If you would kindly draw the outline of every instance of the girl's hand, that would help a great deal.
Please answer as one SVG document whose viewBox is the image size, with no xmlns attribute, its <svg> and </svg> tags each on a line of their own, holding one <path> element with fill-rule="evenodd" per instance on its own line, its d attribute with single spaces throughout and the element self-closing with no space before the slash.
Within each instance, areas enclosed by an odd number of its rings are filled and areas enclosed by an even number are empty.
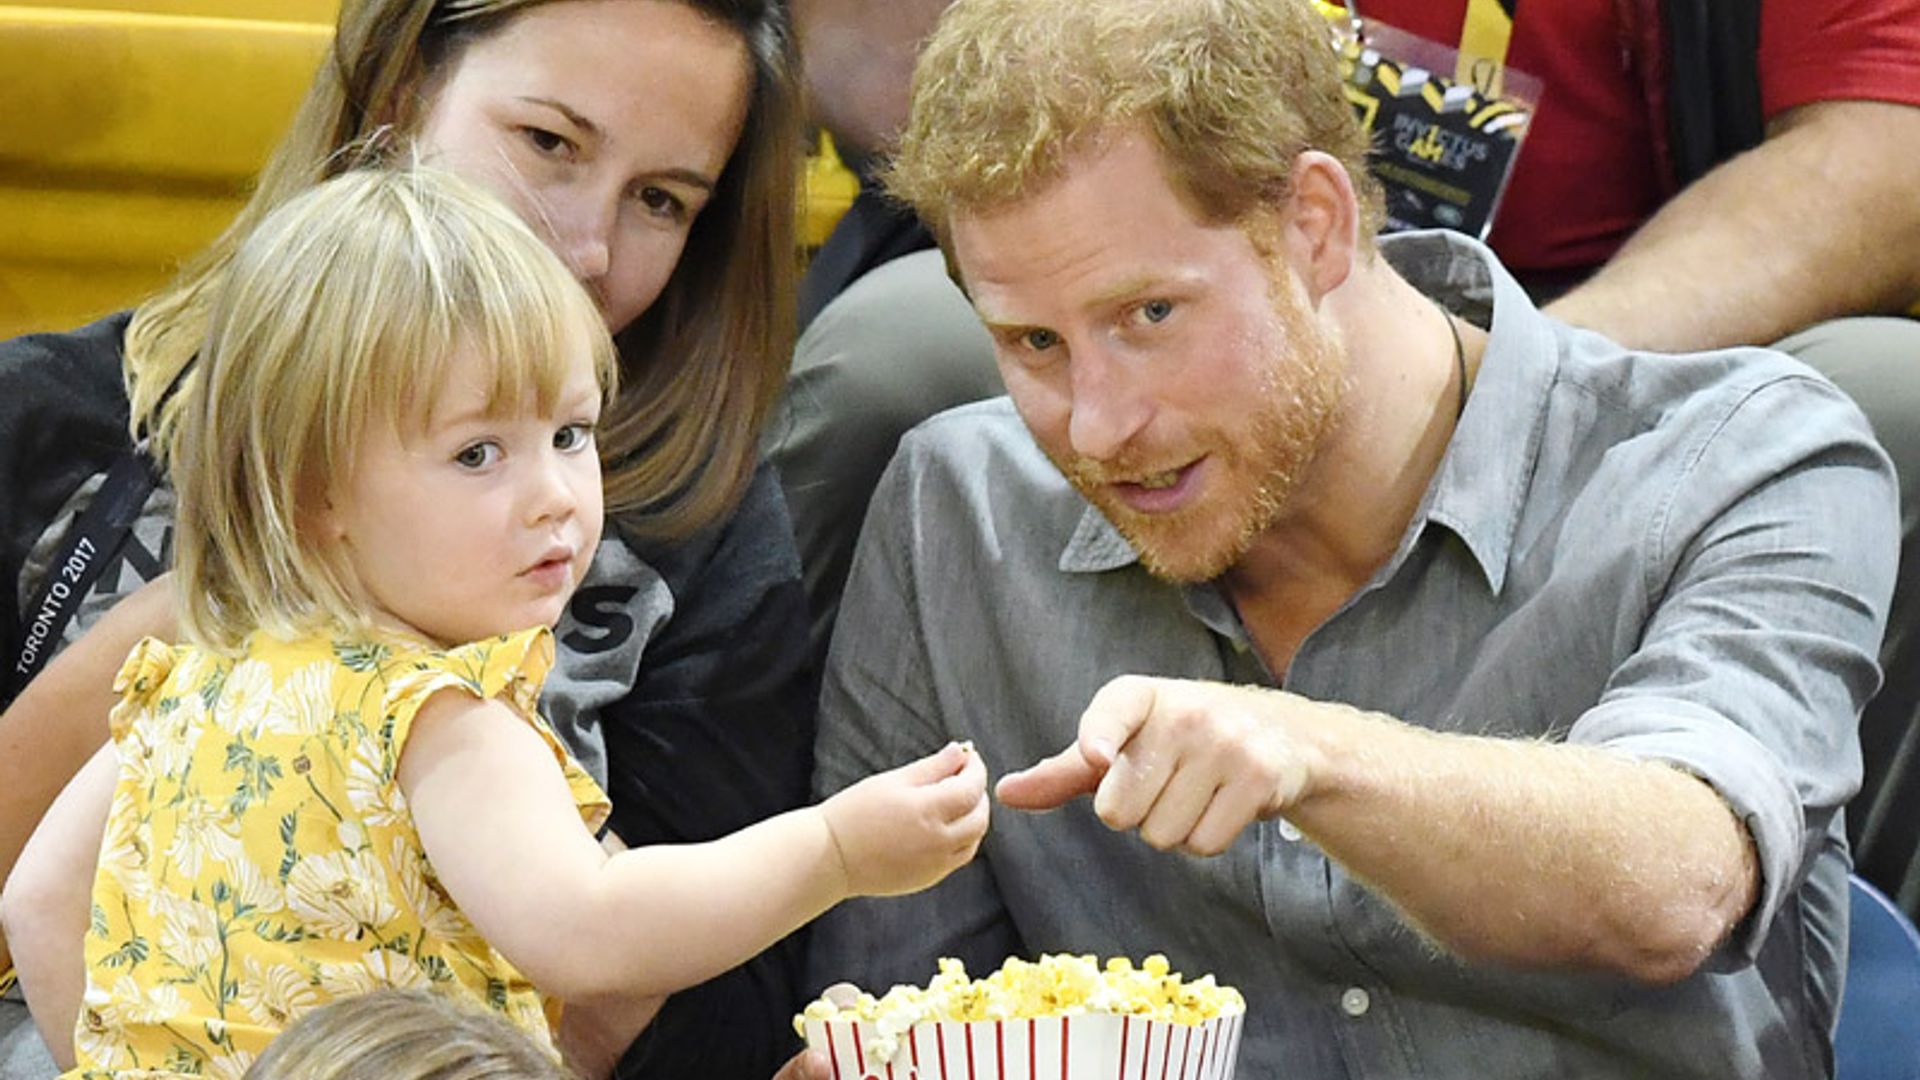
<svg viewBox="0 0 1920 1080">
<path fill-rule="evenodd" d="M 937 753 L 861 781 L 826 800 L 820 807 L 839 853 L 849 895 L 897 895 L 926 889 L 972 858 L 987 828 L 989 816 L 985 765 L 971 747 L 953 742 Z"/>
</svg>

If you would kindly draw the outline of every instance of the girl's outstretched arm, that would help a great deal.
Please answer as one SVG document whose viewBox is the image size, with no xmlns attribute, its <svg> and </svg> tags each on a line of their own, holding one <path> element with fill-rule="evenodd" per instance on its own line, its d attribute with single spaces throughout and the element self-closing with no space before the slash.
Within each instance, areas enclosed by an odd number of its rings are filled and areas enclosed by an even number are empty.
<svg viewBox="0 0 1920 1080">
<path fill-rule="evenodd" d="M 957 745 L 854 785 L 822 804 L 781 814 L 709 843 L 647 846 L 609 857 L 584 828 L 553 755 L 538 735 L 505 704 L 442 691 L 421 707 L 403 752 L 398 777 L 426 852 L 442 884 L 479 931 L 544 991 L 564 999 L 673 992 L 729 969 L 850 895 L 909 892 L 929 886 L 971 858 L 987 825 L 986 773 L 977 756 Z"/>
<path fill-rule="evenodd" d="M 84 938 L 88 929 L 91 891 L 117 777 L 118 758 L 114 745 L 103 745 L 65 787 L 33 832 L 0 896 L 0 921 L 13 945 L 20 981 L 38 1030 L 56 1064 L 64 1070 L 75 1066 L 73 1035 L 85 988 Z"/>
<path fill-rule="evenodd" d="M 134 645 L 146 635 L 172 641 L 175 629 L 170 573 L 154 580 L 120 601 L 71 646 L 52 659 L 0 716 L 0 883 L 6 882 L 30 835 L 66 783 L 108 739 L 108 714 L 117 700 L 111 690 L 113 679 Z M 0 971 L 11 964 L 6 937 L 0 935 Z"/>
</svg>

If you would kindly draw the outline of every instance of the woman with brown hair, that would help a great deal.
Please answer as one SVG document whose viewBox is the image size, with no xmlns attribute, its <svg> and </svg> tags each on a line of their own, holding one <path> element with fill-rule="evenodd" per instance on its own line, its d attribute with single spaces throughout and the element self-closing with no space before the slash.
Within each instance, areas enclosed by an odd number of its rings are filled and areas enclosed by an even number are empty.
<svg viewBox="0 0 1920 1080">
<path fill-rule="evenodd" d="M 27 479 L 0 487 L 0 569 L 16 583 L 1 602 L 0 873 L 7 871 L 58 789 L 105 739 L 111 673 L 140 635 L 171 636 L 172 600 L 162 574 L 170 557 L 171 498 L 163 475 L 180 387 L 192 380 L 208 302 L 241 238 L 276 205 L 355 162 L 359 146 L 403 141 L 424 160 L 470 176 L 502 195 L 557 251 L 597 300 L 621 350 L 621 392 L 600 431 L 609 527 L 586 580 L 558 628 L 559 663 L 545 701 L 554 726 L 613 797 L 612 839 L 633 845 L 706 840 L 806 800 L 813 699 L 805 651 L 805 610 L 785 507 L 754 449 L 790 357 L 798 119 L 790 38 L 778 0 L 344 0 L 334 41 L 292 126 L 235 223 L 165 290 L 136 309 L 75 331 L 0 342 L 0 474 Z M 794 973 L 792 952 L 775 949 L 713 982 L 670 1000 L 628 1057 L 628 1075 L 766 1076 L 787 1051 Z"/>
</svg>

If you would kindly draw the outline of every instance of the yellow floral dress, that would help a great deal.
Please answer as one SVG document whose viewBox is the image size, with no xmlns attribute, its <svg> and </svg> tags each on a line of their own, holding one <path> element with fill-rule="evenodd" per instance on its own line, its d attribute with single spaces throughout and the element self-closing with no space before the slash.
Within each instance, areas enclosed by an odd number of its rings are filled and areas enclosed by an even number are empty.
<svg viewBox="0 0 1920 1080">
<path fill-rule="evenodd" d="M 424 854 L 395 774 L 417 708 L 433 693 L 449 687 L 510 703 L 542 735 L 565 772 L 584 821 L 594 829 L 607 817 L 607 799 L 537 715 L 536 698 L 554 660 L 552 632 L 538 628 L 437 652 L 405 641 L 316 638 L 290 642 L 258 636 L 238 660 L 147 639 L 134 649 L 114 685 L 122 699 L 112 718 L 120 772 L 101 852 L 86 943 L 87 988 L 75 1035 L 78 1067 L 67 1076 L 240 1076 L 279 1029 L 329 1000 L 382 987 L 425 987 L 496 1010 L 551 1050 L 549 1027 L 558 1010 L 476 932 L 441 888 Z"/>
</svg>

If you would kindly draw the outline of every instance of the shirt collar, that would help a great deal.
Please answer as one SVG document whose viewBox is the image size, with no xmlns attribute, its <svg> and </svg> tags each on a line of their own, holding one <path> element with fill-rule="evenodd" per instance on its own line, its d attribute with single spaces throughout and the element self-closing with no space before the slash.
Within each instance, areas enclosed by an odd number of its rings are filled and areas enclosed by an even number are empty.
<svg viewBox="0 0 1920 1080">
<path fill-rule="evenodd" d="M 1132 565 L 1138 561 L 1137 552 L 1103 514 L 1089 504 L 1081 515 L 1059 559 L 1058 568 L 1065 573 L 1100 573 Z M 1188 612 L 1243 651 L 1249 646 L 1250 640 L 1232 605 L 1214 581 L 1179 586 Z"/>
<path fill-rule="evenodd" d="M 1547 395 L 1557 369 L 1558 345 L 1550 322 L 1484 245 L 1461 234 L 1435 229 L 1381 237 L 1380 252 L 1411 284 L 1461 317 L 1490 330 L 1489 341 L 1464 412 L 1409 532 L 1409 542 L 1429 520 L 1445 525 L 1467 544 L 1495 593 L 1502 589 L 1519 514 L 1536 462 L 1547 416 Z M 1089 504 L 1063 548 L 1057 567 L 1065 573 L 1103 573 L 1137 562 L 1137 553 L 1105 516 Z M 1393 562 L 1396 566 L 1412 545 L 1404 541 Z M 1539 364 L 1539 357 L 1556 357 L 1553 363 Z"/>
<path fill-rule="evenodd" d="M 1410 533 L 1427 520 L 1442 524 L 1459 536 L 1474 556 L 1494 593 L 1503 588 L 1515 535 L 1544 436 L 1549 392 L 1557 375 L 1561 346 L 1550 319 L 1539 311 L 1523 289 L 1483 244 L 1456 232 L 1433 230 L 1382 237 L 1381 252 L 1413 286 L 1457 315 L 1489 331 L 1489 339 L 1464 410 Z"/>
<path fill-rule="evenodd" d="M 1059 559 L 1058 568 L 1065 573 L 1092 573 L 1103 572 L 1129 565 L 1137 561 L 1138 554 L 1106 517 L 1089 503 L 1082 514 Z"/>
</svg>

